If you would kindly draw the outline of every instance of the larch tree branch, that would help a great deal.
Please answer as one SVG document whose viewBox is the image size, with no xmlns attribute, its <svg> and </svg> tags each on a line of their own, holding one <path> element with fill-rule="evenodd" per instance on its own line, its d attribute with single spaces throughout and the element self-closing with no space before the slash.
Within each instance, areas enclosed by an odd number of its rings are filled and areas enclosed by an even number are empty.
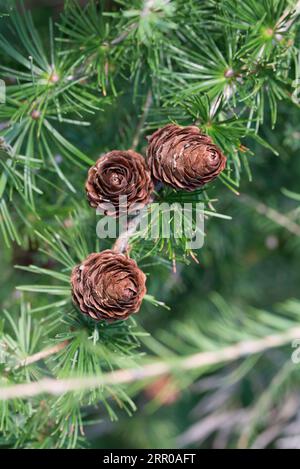
<svg viewBox="0 0 300 469">
<path fill-rule="evenodd" d="M 194 370 L 223 363 L 234 361 L 247 356 L 264 352 L 269 349 L 280 347 L 293 341 L 300 338 L 300 327 L 294 327 L 280 334 L 274 334 L 258 339 L 243 341 L 237 343 L 219 350 L 198 353 L 171 361 L 163 361 L 161 360 L 145 365 L 141 368 L 136 368 L 122 369 L 104 374 L 100 376 L 88 376 L 77 378 L 71 378 L 58 380 L 52 379 L 45 379 L 35 382 L 14 385 L 0 388 L 0 400 L 6 400 L 20 398 L 27 398 L 37 396 L 43 394 L 60 395 L 68 392 L 85 391 L 94 389 L 104 385 L 111 386 L 128 384 L 149 379 L 154 378 L 180 370 Z"/>
</svg>

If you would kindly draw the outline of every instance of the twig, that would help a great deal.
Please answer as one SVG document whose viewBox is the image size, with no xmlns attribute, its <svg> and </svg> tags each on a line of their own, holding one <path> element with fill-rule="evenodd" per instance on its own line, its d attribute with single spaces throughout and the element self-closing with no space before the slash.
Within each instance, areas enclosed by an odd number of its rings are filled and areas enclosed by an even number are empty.
<svg viewBox="0 0 300 469">
<path fill-rule="evenodd" d="M 127 251 L 125 250 L 127 250 L 130 237 L 135 233 L 143 215 L 143 211 L 140 211 L 135 217 L 130 220 L 125 231 L 121 233 L 114 244 L 113 249 L 114 251 L 122 253 Z"/>
<path fill-rule="evenodd" d="M 133 30 L 137 27 L 137 23 L 132 23 L 128 28 L 127 30 L 123 32 L 117 37 L 110 42 L 111 45 L 115 46 L 119 44 L 125 40 L 128 36 L 132 30 Z"/>
<path fill-rule="evenodd" d="M 149 90 L 147 94 L 144 106 L 144 109 L 137 127 L 136 132 L 133 139 L 132 145 L 132 149 L 135 150 L 138 146 L 140 139 L 140 138 L 145 122 L 147 116 L 150 108 L 152 104 L 152 93 L 150 89 Z"/>
<path fill-rule="evenodd" d="M 71 378 L 58 380 L 52 379 L 45 379 L 35 382 L 14 385 L 0 388 L 0 400 L 32 397 L 45 393 L 53 395 L 59 395 L 69 392 L 91 390 L 104 385 L 110 386 L 127 384 L 153 378 L 170 373 L 174 370 L 191 370 L 233 361 L 246 356 L 263 352 L 269 349 L 282 346 L 296 339 L 300 338 L 300 327 L 294 327 L 281 334 L 273 334 L 260 339 L 251 340 L 240 342 L 222 349 L 209 352 L 202 352 L 183 358 L 178 359 L 171 362 L 157 361 L 153 363 L 145 365 L 141 368 L 134 368 L 118 370 L 114 372 L 110 372 L 100 376 L 89 376 L 78 378 Z"/>
<path fill-rule="evenodd" d="M 49 357 L 50 356 L 57 353 L 62 350 L 69 344 L 69 340 L 64 340 L 66 341 L 61 342 L 50 348 L 42 350 L 43 351 L 37 352 L 37 353 L 27 357 L 18 364 L 15 368 L 16 369 L 23 367 L 28 366 L 34 363 Z"/>
<path fill-rule="evenodd" d="M 135 22 L 130 25 L 129 25 L 128 29 L 123 32 L 118 36 L 109 43 L 114 46 L 119 44 L 125 40 L 134 29 L 138 28 L 139 22 Z M 154 5 L 154 1 L 152 0 L 145 0 L 144 3 L 143 10 L 142 8 L 141 13 L 140 18 L 145 18 L 151 11 Z"/>
<path fill-rule="evenodd" d="M 252 198 L 246 195 L 243 195 L 239 197 L 241 201 L 254 208 L 259 214 L 264 215 L 272 221 L 286 229 L 296 236 L 300 236 L 300 226 L 291 220 L 291 219 L 270 207 L 261 202 L 259 202 Z"/>
<path fill-rule="evenodd" d="M 287 15 L 294 11 L 296 17 L 300 12 L 300 0 L 298 0 L 294 6 L 295 7 L 291 7 L 287 8 L 279 19 L 278 24 L 280 24 L 283 22 Z M 283 33 L 284 32 L 287 31 L 293 22 L 295 18 L 291 18 L 286 24 L 284 28 L 282 28 Z"/>
<path fill-rule="evenodd" d="M 129 221 L 126 229 L 118 238 L 113 246 L 113 250 L 117 252 L 124 252 L 127 250 L 130 237 L 135 233 L 143 215 L 142 210 L 138 214 Z M 135 151 L 138 146 L 147 115 L 151 106 L 152 102 L 152 93 L 149 88 L 146 98 L 143 111 L 134 136 L 131 149 Z"/>
</svg>

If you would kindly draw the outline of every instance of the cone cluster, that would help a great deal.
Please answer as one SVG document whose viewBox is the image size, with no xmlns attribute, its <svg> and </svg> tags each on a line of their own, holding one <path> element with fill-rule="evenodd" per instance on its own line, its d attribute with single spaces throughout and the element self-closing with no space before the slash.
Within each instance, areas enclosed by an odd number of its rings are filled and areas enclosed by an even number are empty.
<svg viewBox="0 0 300 469">
<path fill-rule="evenodd" d="M 226 158 L 213 141 L 196 126 L 183 127 L 171 124 L 155 131 L 148 139 L 147 158 L 131 150 L 125 151 L 114 150 L 100 157 L 89 170 L 85 187 L 88 201 L 91 207 L 98 209 L 108 215 L 118 217 L 124 212 L 130 212 L 136 206 L 140 208 L 150 203 L 155 183 L 159 182 L 178 190 L 193 191 L 212 181 L 225 169 Z M 72 298 L 82 313 L 95 320 L 106 320 L 111 321 L 127 319 L 130 315 L 139 311 L 142 300 L 146 292 L 146 276 L 138 267 L 135 261 L 122 253 L 110 249 L 102 252 L 90 254 L 81 264 L 74 267 L 71 276 Z M 121 204 L 122 196 L 126 196 Z"/>
</svg>

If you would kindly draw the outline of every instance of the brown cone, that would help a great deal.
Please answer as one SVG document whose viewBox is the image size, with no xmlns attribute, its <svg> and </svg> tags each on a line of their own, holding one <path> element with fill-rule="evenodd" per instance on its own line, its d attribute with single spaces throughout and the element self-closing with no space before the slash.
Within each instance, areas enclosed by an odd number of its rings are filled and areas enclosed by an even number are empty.
<svg viewBox="0 0 300 469">
<path fill-rule="evenodd" d="M 156 131 L 149 139 L 147 153 L 148 163 L 154 179 L 160 181 L 177 189 L 183 189 L 188 191 L 192 191 L 215 179 L 225 167 L 226 163 L 226 158 L 218 147 L 214 144 L 209 136 L 202 134 L 198 127 L 194 126 L 181 127 L 173 124 L 170 124 Z"/>
<path fill-rule="evenodd" d="M 153 185 L 150 173 L 146 165 L 145 159 L 139 154 L 131 150 L 125 151 L 114 150 L 99 158 L 95 165 L 90 168 L 88 174 L 88 178 L 86 182 L 86 186 L 87 197 L 91 206 L 95 208 L 99 208 L 103 210 L 105 214 L 119 216 L 121 212 L 133 209 L 134 204 L 140 204 L 143 206 L 149 203 Z M 119 196 L 127 196 L 127 204 L 119 206 Z"/>
<path fill-rule="evenodd" d="M 145 281 L 146 283 L 146 276 L 138 267 L 135 261 L 126 257 L 125 255 L 109 250 L 102 251 L 104 252 L 90 254 L 82 263 L 74 268 L 71 275 L 72 296 L 74 302 L 79 308 L 81 312 L 96 320 L 107 320 L 111 321 L 127 319 L 132 314 L 138 312 L 143 298 L 146 292 Z"/>
</svg>

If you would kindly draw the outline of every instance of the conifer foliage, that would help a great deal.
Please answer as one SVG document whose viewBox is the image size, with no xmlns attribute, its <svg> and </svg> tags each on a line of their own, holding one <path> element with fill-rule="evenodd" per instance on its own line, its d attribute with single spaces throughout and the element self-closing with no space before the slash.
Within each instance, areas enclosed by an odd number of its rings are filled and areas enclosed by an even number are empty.
<svg viewBox="0 0 300 469">
<path fill-rule="evenodd" d="M 0 291 L 4 306 L 0 321 L 0 443 L 4 446 L 34 448 L 74 448 L 88 446 L 88 425 L 100 419 L 116 420 L 139 411 L 136 403 L 151 395 L 161 404 L 172 405 L 205 371 L 218 379 L 225 362 L 250 355 L 237 372 L 243 377 L 262 350 L 286 344 L 299 337 L 300 303 L 287 301 L 277 314 L 248 306 L 241 313 L 218 294 L 210 292 L 200 310 L 190 313 L 188 301 L 174 319 L 167 292 L 186 264 L 191 286 L 195 261 L 208 266 L 222 278 L 228 248 L 237 234 L 219 236 L 225 224 L 237 215 L 229 210 L 243 187 L 255 187 L 253 168 L 258 154 L 264 152 L 275 160 L 281 149 L 274 135 L 281 104 L 296 110 L 299 81 L 299 3 L 295 0 L 110 0 L 65 1 L 61 12 L 29 8 L 26 1 L 0 1 L 0 78 L 5 82 L 6 98 L 0 105 L 0 223 L 4 261 L 15 265 L 13 295 Z M 215 247 L 213 255 L 191 250 L 186 236 L 177 236 L 169 219 L 169 239 L 161 235 L 148 239 L 142 234 L 140 210 L 132 211 L 126 232 L 115 233 L 115 239 L 99 239 L 95 228 L 106 214 L 118 224 L 123 212 L 138 205 L 151 207 L 152 201 L 166 204 L 203 203 L 206 237 Z M 259 213 L 277 219 L 298 237 L 296 220 L 285 223 L 265 206 L 254 205 Z M 254 201 L 244 192 L 242 202 L 251 210 Z M 299 203 L 299 195 L 286 189 L 285 197 Z M 126 195 L 126 206 L 118 206 L 119 196 Z M 256 422 L 247 435 L 250 447 Z M 181 446 L 193 444 L 183 434 Z M 228 201 L 219 211 L 218 198 Z M 274 335 L 274 346 L 267 338 Z"/>
</svg>

